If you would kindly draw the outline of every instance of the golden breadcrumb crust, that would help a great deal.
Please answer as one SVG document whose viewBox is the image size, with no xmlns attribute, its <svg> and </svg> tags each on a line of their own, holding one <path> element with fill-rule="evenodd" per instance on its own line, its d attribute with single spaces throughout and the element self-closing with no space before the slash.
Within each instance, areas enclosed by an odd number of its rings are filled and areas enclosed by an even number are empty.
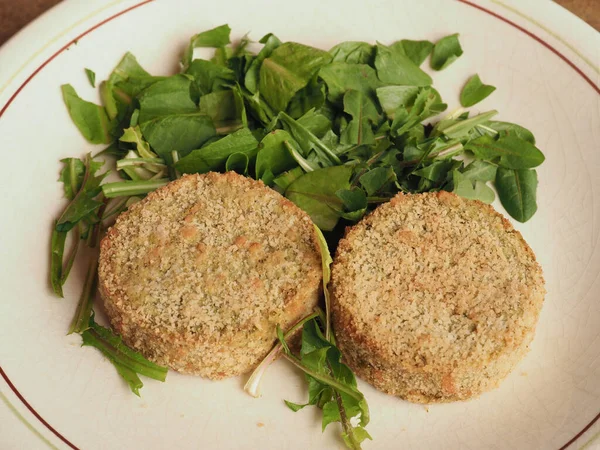
<svg viewBox="0 0 600 450">
<path fill-rule="evenodd" d="M 418 403 L 444 402 L 468 399 L 496 387 L 526 353 L 534 334 L 545 293 L 542 271 L 531 249 L 510 223 L 490 206 L 443 192 L 408 195 L 399 194 L 346 232 L 338 247 L 332 270 L 332 304 L 334 327 L 340 348 L 350 366 L 357 374 L 382 391 Z"/>
<path fill-rule="evenodd" d="M 178 371 L 218 379 L 248 372 L 267 354 L 276 339 L 275 328 L 278 323 L 284 329 L 313 310 L 318 301 L 322 274 L 320 253 L 317 238 L 309 216 L 278 193 L 259 182 L 231 172 L 224 174 L 187 175 L 155 191 L 120 215 L 101 243 L 99 270 L 100 291 L 112 326 L 123 338 L 124 342 L 151 360 Z"/>
</svg>

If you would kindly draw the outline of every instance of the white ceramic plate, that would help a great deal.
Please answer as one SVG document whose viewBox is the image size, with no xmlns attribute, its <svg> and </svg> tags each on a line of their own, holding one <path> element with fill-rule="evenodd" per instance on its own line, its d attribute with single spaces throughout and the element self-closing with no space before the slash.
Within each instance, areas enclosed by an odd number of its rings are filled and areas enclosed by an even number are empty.
<svg viewBox="0 0 600 450">
<path fill-rule="evenodd" d="M 447 70 L 434 74 L 435 84 L 452 109 L 458 105 L 458 92 L 468 76 L 478 72 L 483 80 L 498 87 L 496 92 L 476 108 L 500 110 L 500 118 L 518 122 L 533 130 L 548 160 L 539 168 L 539 211 L 529 223 L 517 226 L 535 251 L 545 271 L 548 293 L 531 352 L 499 388 L 470 402 L 424 407 L 381 394 L 364 383 L 360 384 L 370 403 L 373 418 L 368 428 L 374 439 L 364 448 L 497 449 L 558 449 L 571 442 L 572 448 L 597 445 L 600 404 L 600 97 L 600 34 L 551 2 L 446 1 L 414 1 L 306 0 L 283 3 L 265 0 L 214 2 L 156 0 L 103 2 L 64 1 L 0 49 L 0 146 L 4 168 L 0 177 L 1 245 L 0 362 L 1 366 L 0 447 L 4 449 L 69 448 L 93 449 L 174 448 L 271 448 L 275 449 L 342 448 L 334 425 L 321 435 L 318 413 L 308 410 L 294 414 L 285 407 L 281 399 L 303 400 L 306 391 L 302 377 L 281 360 L 268 371 L 260 400 L 251 398 L 242 391 L 243 378 L 212 382 L 171 372 L 165 384 L 145 379 L 141 399 L 132 395 L 109 363 L 93 348 L 80 348 L 79 336 L 64 336 L 78 299 L 82 275 L 79 266 L 67 286 L 64 301 L 53 297 L 47 285 L 49 232 L 52 220 L 62 208 L 61 187 L 56 181 L 61 157 L 80 155 L 93 149 L 78 133 L 63 104 L 58 85 L 69 82 L 86 98 L 97 99 L 82 70 L 89 66 L 104 80 L 124 52 L 130 49 L 152 73 L 167 74 L 176 70 L 178 57 L 191 34 L 228 22 L 238 38 L 249 30 L 255 39 L 271 31 L 286 40 L 295 40 L 325 48 L 345 39 L 390 42 L 400 38 L 435 39 L 459 31 L 465 54 Z"/>
</svg>

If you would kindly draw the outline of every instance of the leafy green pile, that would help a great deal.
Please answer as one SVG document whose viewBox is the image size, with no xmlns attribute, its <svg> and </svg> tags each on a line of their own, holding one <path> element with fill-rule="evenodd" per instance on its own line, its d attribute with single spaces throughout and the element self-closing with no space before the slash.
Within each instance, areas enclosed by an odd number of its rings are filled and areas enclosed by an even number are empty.
<svg viewBox="0 0 600 450">
<path fill-rule="evenodd" d="M 545 160 L 531 132 L 519 125 L 495 120 L 496 110 L 473 115 L 462 108 L 430 123 L 424 123 L 448 109 L 428 74 L 420 68 L 429 56 L 432 70 L 443 70 L 463 54 L 457 33 L 436 42 L 401 40 L 388 45 L 345 41 L 326 51 L 293 42 L 283 42 L 271 33 L 254 43 L 246 36 L 232 45 L 229 26 L 223 25 L 193 36 L 181 60 L 181 72 L 171 76 L 153 76 L 143 69 L 132 54 L 127 53 L 107 79 L 98 85 L 102 106 L 81 99 L 71 85 L 62 86 L 63 99 L 74 122 L 88 142 L 109 145 L 95 157 L 116 157 L 115 169 L 123 180 L 105 184 L 105 174 L 97 174 L 104 163 L 90 157 L 65 159 L 61 175 L 69 205 L 56 222 L 52 237 L 51 283 L 59 296 L 82 241 L 93 250 L 106 223 L 133 201 L 185 173 L 232 170 L 263 181 L 305 210 L 322 231 L 333 231 L 353 222 L 399 192 L 414 193 L 444 190 L 489 203 L 495 199 L 495 189 L 506 211 L 517 220 L 525 223 L 536 211 L 537 166 Z M 367 435 L 368 410 L 351 371 L 342 364 L 329 323 L 328 292 L 325 288 L 326 310 L 303 319 L 294 330 L 303 327 L 301 355 L 292 354 L 280 329 L 279 342 L 248 382 L 247 390 L 256 395 L 261 373 L 280 353 L 307 373 L 310 404 L 323 408 L 323 427 L 332 421 L 341 421 L 347 444 L 356 449 Z M 83 333 L 84 343 L 98 346 L 111 360 L 137 394 L 137 373 L 164 380 L 164 370 L 125 352 L 117 337 L 97 330 L 93 320 L 92 306 L 96 269 L 93 262 L 71 331 Z M 463 107 L 473 106 L 496 90 L 474 75 L 465 85 L 459 98 Z M 212 59 L 193 58 L 195 48 L 215 48 Z M 66 234 L 72 233 L 75 245 L 65 258 Z M 96 74 L 86 68 L 87 79 L 95 86 Z M 324 261 L 324 275 L 328 278 L 328 263 Z M 295 411 L 302 406 L 288 403 Z"/>
</svg>

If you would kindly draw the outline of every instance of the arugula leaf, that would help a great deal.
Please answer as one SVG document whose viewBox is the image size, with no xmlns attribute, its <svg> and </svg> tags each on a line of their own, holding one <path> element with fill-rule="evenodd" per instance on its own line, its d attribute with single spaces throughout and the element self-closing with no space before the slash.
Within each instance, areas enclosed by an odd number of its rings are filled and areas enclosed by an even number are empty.
<svg viewBox="0 0 600 450">
<path fill-rule="evenodd" d="M 160 366 L 149 361 L 141 355 L 125 346 L 122 342 L 121 337 L 115 334 L 109 329 L 95 323 L 93 313 L 89 319 L 88 326 L 86 330 L 81 333 L 83 346 L 89 346 L 97 348 L 115 367 L 117 371 L 127 383 L 134 394 L 140 396 L 139 391 L 143 386 L 138 374 L 163 382 L 166 380 L 167 368 Z"/>
<path fill-rule="evenodd" d="M 331 277 L 331 272 L 330 267 L 333 261 L 330 254 L 326 240 L 321 230 L 314 224 L 314 230 L 317 235 L 320 252 L 321 253 L 323 277 L 322 278 L 322 283 L 324 295 L 326 319 L 325 322 L 325 339 L 331 342 L 331 324 L 330 313 L 331 309 L 330 304 L 330 299 L 329 284 Z"/>
<path fill-rule="evenodd" d="M 226 131 L 233 127 L 234 129 L 243 126 L 245 118 L 245 110 L 243 100 L 234 90 L 225 90 L 211 93 L 201 97 L 199 106 L 200 112 L 207 115 L 212 119 L 213 123 L 217 129 L 217 134 L 227 134 L 222 131 Z"/>
<path fill-rule="evenodd" d="M 204 173 L 215 170 L 222 166 L 231 155 L 238 153 L 244 154 L 249 158 L 253 158 L 257 153 L 258 142 L 249 129 L 244 128 L 227 136 L 209 144 L 202 148 L 193 151 L 178 161 L 175 165 L 176 169 L 183 173 Z"/>
<path fill-rule="evenodd" d="M 270 33 L 260 39 L 260 43 L 264 44 L 263 47 L 252 61 L 245 74 L 244 83 L 245 87 L 253 94 L 257 93 L 259 84 L 260 68 L 265 58 L 269 57 L 274 50 L 281 45 L 281 41 L 274 35 Z"/>
<path fill-rule="evenodd" d="M 109 120 L 104 108 L 100 106 L 82 99 L 78 96 L 74 88 L 69 83 L 61 86 L 63 98 L 71 118 L 83 136 L 88 142 L 96 144 L 102 143 L 107 144 L 111 142 L 109 130 Z"/>
<path fill-rule="evenodd" d="M 537 210 L 536 193 L 538 181 L 536 170 L 515 170 L 502 168 L 498 168 L 495 184 L 501 203 L 508 213 L 519 222 L 525 222 L 531 218 Z"/>
<path fill-rule="evenodd" d="M 204 114 L 198 113 L 192 114 L 178 114 L 159 117 L 143 123 L 140 127 L 144 137 L 158 155 L 167 161 L 170 161 L 172 151 L 177 150 L 181 156 L 185 156 L 194 149 L 201 147 L 205 142 L 217 133 L 210 117 Z"/>
<path fill-rule="evenodd" d="M 343 204 L 335 193 L 342 189 L 348 189 L 350 185 L 349 180 L 354 169 L 349 166 L 333 166 L 309 172 L 298 178 L 289 185 L 285 192 L 285 196 L 310 215 L 312 220 L 321 230 L 328 231 L 332 230 L 338 222 Z"/>
<path fill-rule="evenodd" d="M 317 76 L 314 76 L 312 80 L 302 89 L 298 91 L 290 101 L 287 110 L 288 115 L 294 118 L 299 118 L 304 115 L 309 111 L 320 108 L 324 105 L 326 99 L 325 86 L 322 82 L 319 81 Z"/>
<path fill-rule="evenodd" d="M 375 51 L 375 46 L 365 42 L 347 41 L 336 45 L 329 50 L 329 52 L 333 57 L 332 62 L 342 62 L 356 64 L 372 64 L 374 59 Z"/>
<path fill-rule="evenodd" d="M 328 100 L 333 103 L 337 104 L 341 104 L 345 93 L 350 89 L 359 91 L 375 99 L 375 90 L 384 84 L 377 78 L 377 74 L 373 68 L 365 64 L 352 64 L 344 62 L 334 62 L 321 68 L 319 75 L 326 83 L 328 90 Z"/>
<path fill-rule="evenodd" d="M 305 172 L 300 167 L 296 167 L 288 171 L 277 177 L 273 181 L 277 189 L 278 187 L 279 192 L 284 193 L 287 189 L 294 181 L 303 176 Z"/>
<path fill-rule="evenodd" d="M 375 143 L 375 137 L 373 131 L 372 126 L 378 123 L 380 116 L 374 103 L 365 95 L 362 92 L 354 90 L 348 90 L 344 96 L 344 112 L 352 116 L 351 120 L 341 136 L 341 143 L 346 144 L 366 145 Z"/>
<path fill-rule="evenodd" d="M 475 105 L 487 97 L 497 89 L 494 86 L 482 84 L 479 76 L 475 73 L 467 82 L 463 88 L 460 95 L 460 102 L 463 107 L 467 107 Z"/>
<path fill-rule="evenodd" d="M 188 46 L 185 51 L 181 61 L 184 68 L 186 70 L 192 61 L 194 48 L 208 47 L 212 47 L 216 48 L 223 47 L 230 43 L 230 34 L 231 30 L 229 25 L 222 25 L 215 28 L 197 34 L 192 37 Z"/>
<path fill-rule="evenodd" d="M 50 284 L 55 294 L 60 297 L 64 297 L 62 288 L 63 284 L 63 263 L 65 243 L 66 242 L 67 232 L 61 232 L 56 230 L 56 221 L 51 234 L 51 253 L 50 276 Z"/>
<path fill-rule="evenodd" d="M 407 56 L 401 51 L 378 43 L 375 61 L 375 65 L 379 79 L 384 83 L 395 85 L 428 86 L 432 84 L 432 80 L 430 76 L 424 72 Z"/>
<path fill-rule="evenodd" d="M 137 152 L 138 155 L 143 158 L 156 158 L 156 154 L 152 152 L 148 143 L 143 138 L 141 130 L 138 126 L 134 126 L 123 130 L 123 135 L 119 139 L 119 141 L 131 143 L 135 143 Z"/>
<path fill-rule="evenodd" d="M 297 165 L 294 159 L 289 153 L 284 144 L 285 140 L 291 140 L 292 136 L 285 130 L 274 130 L 263 138 L 260 144 L 256 160 L 256 178 L 262 180 L 266 184 L 270 184 L 277 175 L 296 166 Z"/>
<path fill-rule="evenodd" d="M 431 56 L 431 67 L 435 70 L 441 70 L 447 67 L 463 54 L 463 52 L 458 38 L 459 34 L 454 34 L 444 37 L 435 43 Z"/>
<path fill-rule="evenodd" d="M 420 66 L 430 54 L 434 46 L 430 41 L 424 40 L 408 40 L 404 39 L 399 42 L 405 54 L 415 65 Z"/>
<path fill-rule="evenodd" d="M 315 48 L 292 42 L 287 42 L 275 48 L 269 56 L 263 60 L 259 73 L 259 89 L 268 104 L 276 111 L 285 111 L 289 102 L 299 90 L 305 87 L 322 66 L 330 62 L 332 57 L 329 53 Z"/>
<path fill-rule="evenodd" d="M 85 67 L 85 72 L 89 82 L 92 87 L 95 87 L 95 82 L 96 76 L 95 72 L 90 69 L 86 68 Z"/>
<path fill-rule="evenodd" d="M 532 144 L 513 135 L 506 135 L 496 139 L 493 138 L 488 135 L 483 135 L 465 145 L 465 148 L 473 153 L 477 158 L 488 161 L 497 161 L 502 167 L 510 169 L 526 169 L 536 167 L 543 163 L 545 158 L 541 151 Z"/>
<path fill-rule="evenodd" d="M 493 110 L 493 111 L 486 112 L 470 118 L 458 119 L 446 119 L 437 123 L 435 127 L 434 134 L 442 134 L 451 139 L 459 139 L 467 137 L 469 134 L 475 127 L 487 122 L 492 117 L 496 115 L 497 111 Z"/>
<path fill-rule="evenodd" d="M 395 117 L 395 112 L 401 107 L 405 108 L 406 110 L 413 105 L 418 95 L 423 89 L 416 86 L 387 86 L 376 89 L 376 94 L 380 104 L 387 117 L 393 120 Z"/>
<path fill-rule="evenodd" d="M 438 93 L 433 88 L 423 88 L 417 94 L 412 105 L 408 108 L 403 105 L 398 106 L 393 115 L 393 120 L 391 126 L 392 135 L 401 136 L 408 132 L 424 120 L 443 111 L 447 108 L 446 104 L 442 103 Z"/>
</svg>

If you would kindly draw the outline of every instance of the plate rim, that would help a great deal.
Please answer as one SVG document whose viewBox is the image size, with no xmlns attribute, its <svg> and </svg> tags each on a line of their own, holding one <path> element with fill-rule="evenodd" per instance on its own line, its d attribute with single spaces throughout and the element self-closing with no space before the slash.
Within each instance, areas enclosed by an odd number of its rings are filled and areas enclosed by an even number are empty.
<svg viewBox="0 0 600 450">
<path fill-rule="evenodd" d="M 117 0 L 110 3 L 101 2 L 102 7 L 91 12 L 87 16 L 72 24 L 32 55 L 28 55 L 21 67 L 0 86 L 0 98 L 12 87 L 18 86 L 8 97 L 4 104 L 0 103 L 0 119 L 19 94 L 35 76 L 57 57 L 80 39 L 113 20 L 133 10 L 156 1 L 152 0 L 131 1 L 125 0 Z M 500 13 L 482 6 L 478 0 L 453 0 L 476 9 L 501 21 L 525 34 L 556 55 L 574 70 L 590 86 L 600 95 L 600 85 L 596 83 L 570 58 L 542 37 Z M 66 2 L 55 5 L 14 35 L 0 47 L 0 61 L 4 60 L 3 56 L 11 50 L 20 46 L 27 36 L 37 29 L 41 22 L 68 12 L 70 3 Z M 0 375 L 13 393 L 34 417 L 50 432 L 73 450 L 80 450 L 45 420 L 25 398 L 8 376 L 0 363 Z M 598 68 L 592 65 L 573 45 L 538 22 L 499 0 L 486 0 L 518 15 L 542 30 L 563 44 L 590 67 L 598 73 Z M 83 31 L 46 57 L 40 65 L 36 63 L 34 71 L 29 67 L 50 48 L 53 43 L 66 36 L 79 25 L 92 21 L 101 13 L 120 6 L 118 10 L 90 26 L 86 26 Z M 21 415 L 8 398 L 0 391 L 2 398 L 14 415 L 45 443 L 55 448 L 37 428 Z M 562 6 L 549 2 L 560 11 L 561 15 L 577 22 L 577 26 L 586 28 L 586 33 L 592 32 L 596 38 L 599 34 L 594 28 Z M 600 420 L 600 411 L 586 426 L 557 450 L 565 450 L 577 441 Z M 24 72 L 28 74 L 20 84 L 17 80 Z M 582 447 L 586 447 L 599 435 L 595 435 Z"/>
</svg>

